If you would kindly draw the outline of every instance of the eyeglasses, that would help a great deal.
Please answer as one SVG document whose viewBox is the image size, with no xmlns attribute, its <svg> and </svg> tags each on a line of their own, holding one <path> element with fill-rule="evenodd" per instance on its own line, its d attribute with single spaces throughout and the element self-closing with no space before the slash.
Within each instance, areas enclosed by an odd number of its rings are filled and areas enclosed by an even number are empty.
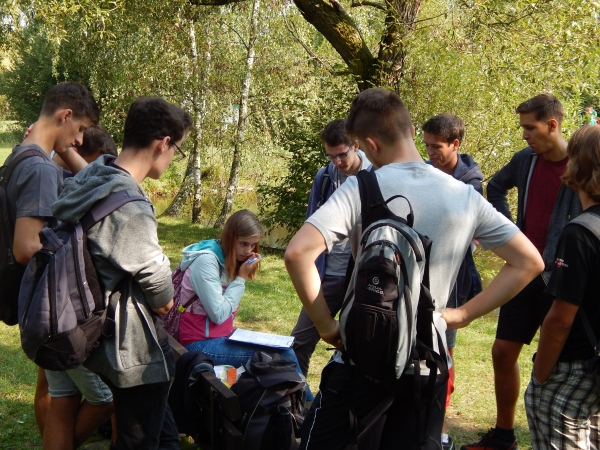
<svg viewBox="0 0 600 450">
<path fill-rule="evenodd" d="M 325 152 L 325 156 L 331 160 L 331 161 L 340 160 L 338 161 L 343 161 L 347 158 L 350 151 L 351 151 L 353 147 L 351 144 L 346 152 L 338 154 L 339 155 L 331 155 Z"/>
<path fill-rule="evenodd" d="M 176 150 L 178 151 L 179 155 L 178 157 L 173 159 L 173 162 L 178 162 L 182 160 L 187 156 L 177 144 L 172 140 L 170 142 L 171 145 L 175 146 Z M 167 136 L 160 136 L 155 139 L 160 140 L 161 140 L 165 138 Z"/>
</svg>

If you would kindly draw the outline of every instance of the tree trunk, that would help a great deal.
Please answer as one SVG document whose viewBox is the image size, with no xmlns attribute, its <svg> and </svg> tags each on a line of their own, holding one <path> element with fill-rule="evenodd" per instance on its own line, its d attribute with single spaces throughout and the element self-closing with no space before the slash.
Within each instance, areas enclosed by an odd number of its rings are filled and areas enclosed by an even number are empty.
<svg viewBox="0 0 600 450">
<path fill-rule="evenodd" d="M 208 50 L 206 55 L 207 65 L 203 74 L 201 84 L 198 80 L 198 73 L 201 69 L 198 56 L 195 29 L 195 23 L 192 19 L 190 23 L 190 44 L 192 64 L 191 72 L 192 112 L 194 126 L 188 140 L 192 142 L 192 148 L 190 152 L 185 174 L 178 193 L 163 214 L 168 216 L 177 217 L 190 198 L 192 198 L 192 223 L 200 222 L 202 189 L 201 184 L 201 163 L 200 150 L 205 112 L 207 84 L 209 69 L 211 43 L 208 39 Z"/>
<path fill-rule="evenodd" d="M 195 95 L 193 100 L 195 125 L 196 133 L 193 152 L 189 159 L 193 159 L 193 169 L 192 174 L 193 186 L 192 209 L 192 223 L 200 223 L 201 219 L 202 205 L 201 165 L 200 151 L 199 150 L 202 140 L 204 119 L 206 114 L 206 100 L 208 88 L 208 79 L 210 71 L 211 57 L 211 39 L 206 31 L 207 37 L 205 59 L 205 67 L 202 73 L 202 78 L 200 82 L 200 93 L 198 96 L 198 91 L 194 90 Z M 196 70 L 200 69 L 197 63 L 198 57 L 195 41 L 195 32 L 194 34 L 194 45 L 192 50 L 196 63 Z"/>
<path fill-rule="evenodd" d="M 258 25 L 258 16 L 260 4 L 260 0 L 254 0 L 251 21 L 250 33 L 247 51 L 247 69 L 240 96 L 240 103 L 238 123 L 234 143 L 234 149 L 233 158 L 226 195 L 221 212 L 215 223 L 215 228 L 222 228 L 232 209 L 235 193 L 238 183 L 245 129 L 247 120 L 248 99 L 250 90 L 251 76 L 255 55 L 255 47 Z"/>
</svg>

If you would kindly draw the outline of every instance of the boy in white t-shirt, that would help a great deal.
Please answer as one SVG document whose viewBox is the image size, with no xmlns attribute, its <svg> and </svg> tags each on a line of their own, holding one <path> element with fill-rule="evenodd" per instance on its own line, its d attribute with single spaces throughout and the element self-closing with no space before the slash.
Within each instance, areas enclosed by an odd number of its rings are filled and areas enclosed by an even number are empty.
<svg viewBox="0 0 600 450">
<path fill-rule="evenodd" d="M 354 100 L 346 124 L 346 133 L 357 141 L 377 170 L 377 179 L 384 198 L 399 194 L 406 196 L 415 211 L 414 229 L 432 239 L 433 245 L 429 261 L 431 293 L 436 303 L 435 319 L 437 328 L 443 336 L 447 324 L 454 328 L 461 327 L 509 300 L 544 268 L 537 250 L 513 224 L 497 212 L 473 189 L 424 163 L 414 144 L 414 130 L 406 107 L 393 91 L 375 88 L 361 92 Z M 439 449 L 446 388 L 444 380 L 439 377 L 427 424 L 423 423 L 426 409 L 424 394 L 419 407 L 414 402 L 415 380 L 410 370 L 393 384 L 383 387 L 364 378 L 351 366 L 343 364 L 339 355 L 335 355 L 322 373 L 320 390 L 304 423 L 301 449 L 344 449 L 357 436 L 359 449 Z M 339 324 L 331 315 L 320 291 L 320 280 L 314 261 L 321 252 L 330 249 L 339 240 L 349 237 L 355 255 L 361 234 L 360 217 L 361 206 L 356 177 L 350 177 L 316 213 L 311 216 L 291 241 L 285 255 L 286 266 L 298 294 L 324 341 L 342 349 Z M 473 238 L 503 258 L 506 264 L 489 287 L 461 308 L 444 311 L 447 299 L 466 251 Z M 417 414 L 419 410 L 427 437 L 425 444 L 421 447 L 417 437 Z M 398 201 L 389 205 L 394 213 L 406 217 L 406 202 Z M 427 376 L 416 382 L 426 389 Z M 350 409 L 356 420 L 356 431 L 350 419 Z"/>
</svg>

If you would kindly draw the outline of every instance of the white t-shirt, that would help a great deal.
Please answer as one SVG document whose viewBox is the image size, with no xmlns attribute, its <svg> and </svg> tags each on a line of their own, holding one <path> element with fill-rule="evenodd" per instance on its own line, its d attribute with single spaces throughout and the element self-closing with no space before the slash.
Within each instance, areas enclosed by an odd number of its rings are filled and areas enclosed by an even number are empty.
<svg viewBox="0 0 600 450">
<path fill-rule="evenodd" d="M 436 327 L 444 340 L 446 325 L 440 316 L 445 307 L 460 265 L 473 238 L 477 239 L 484 249 L 493 249 L 506 243 L 517 233 L 518 228 L 501 214 L 469 185 L 463 183 L 425 163 L 392 163 L 375 171 L 384 200 L 398 193 L 408 198 L 414 211 L 414 229 L 433 240 L 429 264 L 430 290 L 436 304 Z M 315 214 L 306 220 L 318 229 L 325 239 L 328 251 L 339 241 L 349 236 L 354 256 L 359 245 L 361 232 L 360 212 L 361 208 L 357 177 L 350 177 Z M 399 216 L 406 217 L 408 210 L 406 201 L 400 198 L 389 203 L 388 207 Z"/>
</svg>

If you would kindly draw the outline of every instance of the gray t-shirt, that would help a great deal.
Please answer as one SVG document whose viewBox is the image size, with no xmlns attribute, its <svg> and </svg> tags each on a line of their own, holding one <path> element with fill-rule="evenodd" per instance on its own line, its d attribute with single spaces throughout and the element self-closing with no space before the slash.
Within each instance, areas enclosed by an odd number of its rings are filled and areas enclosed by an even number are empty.
<svg viewBox="0 0 600 450">
<path fill-rule="evenodd" d="M 329 252 L 326 259 L 326 263 L 325 274 L 332 276 L 345 276 L 351 252 L 348 239 L 344 239 L 334 245 Z M 349 177 L 335 167 L 333 168 L 331 175 L 332 183 L 335 189 L 339 188 Z M 361 164 L 359 170 L 366 170 L 372 165 L 364 153 L 359 149 L 357 153 L 361 161 Z"/>
<path fill-rule="evenodd" d="M 499 213 L 477 192 L 471 187 L 424 163 L 391 163 L 375 171 L 384 200 L 398 193 L 406 196 L 411 203 L 414 213 L 414 229 L 433 241 L 429 263 L 431 292 L 436 304 L 436 326 L 443 337 L 446 325 L 440 316 L 444 309 L 462 260 L 473 238 L 478 240 L 484 249 L 493 249 L 506 243 L 519 231 L 515 225 Z M 360 219 L 361 204 L 356 177 L 350 177 L 332 196 L 327 202 L 307 220 L 319 230 L 325 239 L 328 250 L 338 242 L 349 236 L 354 255 L 359 245 L 361 232 Z M 387 204 L 393 212 L 403 217 L 409 212 L 406 201 L 400 198 Z"/>
<path fill-rule="evenodd" d="M 11 208 L 16 214 L 16 218 L 23 217 L 38 217 L 45 218 L 48 222 L 52 217 L 52 205 L 57 199 L 63 188 L 62 169 L 58 167 L 40 147 L 31 144 L 29 145 L 18 145 L 13 150 L 13 157 L 22 152 L 32 148 L 39 151 L 40 156 L 34 156 L 21 161 L 14 170 L 7 187 L 7 194 Z"/>
</svg>

